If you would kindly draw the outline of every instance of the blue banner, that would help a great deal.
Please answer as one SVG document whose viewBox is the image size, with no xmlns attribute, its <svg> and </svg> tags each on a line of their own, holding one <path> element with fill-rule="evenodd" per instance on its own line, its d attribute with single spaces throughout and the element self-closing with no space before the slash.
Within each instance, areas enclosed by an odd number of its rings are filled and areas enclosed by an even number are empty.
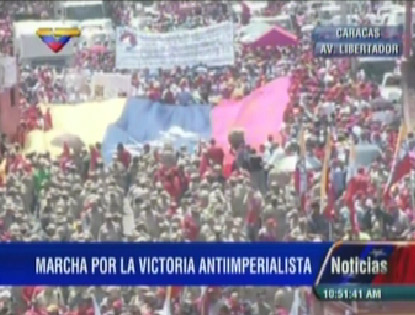
<svg viewBox="0 0 415 315">
<path fill-rule="evenodd" d="M 117 122 L 108 127 L 103 142 L 103 156 L 106 163 L 110 162 L 116 150 L 117 143 L 122 142 L 130 151 L 135 149 L 139 150 L 142 145 L 147 143 L 154 147 L 158 147 L 167 141 L 177 148 L 183 145 L 193 149 L 199 139 L 207 139 L 211 137 L 212 130 L 211 123 L 211 106 L 204 104 L 195 104 L 188 106 L 182 106 L 174 104 L 163 104 L 142 98 L 130 98 L 126 104 L 123 113 Z"/>
<path fill-rule="evenodd" d="M 57 285 L 61 286 L 76 285 L 155 285 L 201 286 L 205 285 L 228 286 L 228 285 L 241 286 L 251 285 L 256 286 L 314 286 L 319 271 L 332 244 L 326 242 L 318 243 L 285 243 L 4 243 L 0 244 L 0 285 Z"/>
</svg>

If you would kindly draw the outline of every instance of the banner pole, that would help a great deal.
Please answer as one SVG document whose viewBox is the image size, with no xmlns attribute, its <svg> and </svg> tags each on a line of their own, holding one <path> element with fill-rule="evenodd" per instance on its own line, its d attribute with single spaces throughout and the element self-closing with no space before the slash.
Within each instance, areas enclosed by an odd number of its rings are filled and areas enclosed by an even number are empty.
<svg viewBox="0 0 415 315">
<path fill-rule="evenodd" d="M 332 242 L 334 237 L 333 234 L 333 221 L 334 220 L 330 219 L 329 224 L 329 241 L 331 241 Z"/>
<path fill-rule="evenodd" d="M 413 168 L 411 171 L 410 177 L 411 189 L 412 209 L 414 219 L 415 217 L 415 172 Z"/>
</svg>

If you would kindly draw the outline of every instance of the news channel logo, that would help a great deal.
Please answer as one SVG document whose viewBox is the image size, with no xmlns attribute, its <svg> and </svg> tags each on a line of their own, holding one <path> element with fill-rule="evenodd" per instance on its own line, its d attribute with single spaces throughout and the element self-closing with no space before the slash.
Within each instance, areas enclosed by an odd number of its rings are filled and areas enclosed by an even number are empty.
<svg viewBox="0 0 415 315">
<path fill-rule="evenodd" d="M 45 43 L 47 47 L 55 53 L 59 53 L 70 40 L 72 38 L 76 37 L 80 37 L 81 32 L 79 28 L 39 28 L 35 34 Z"/>
</svg>

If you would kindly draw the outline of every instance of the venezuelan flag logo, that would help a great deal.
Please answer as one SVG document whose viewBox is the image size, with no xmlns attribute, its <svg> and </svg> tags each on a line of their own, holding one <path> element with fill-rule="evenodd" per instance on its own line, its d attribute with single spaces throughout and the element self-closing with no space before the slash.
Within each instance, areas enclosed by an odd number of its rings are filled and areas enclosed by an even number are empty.
<svg viewBox="0 0 415 315">
<path fill-rule="evenodd" d="M 39 28 L 36 33 L 39 38 L 55 53 L 57 53 L 61 51 L 65 45 L 69 42 L 71 38 L 75 37 L 79 37 L 81 33 L 78 28 L 54 28 L 56 29 L 48 28 Z"/>
</svg>

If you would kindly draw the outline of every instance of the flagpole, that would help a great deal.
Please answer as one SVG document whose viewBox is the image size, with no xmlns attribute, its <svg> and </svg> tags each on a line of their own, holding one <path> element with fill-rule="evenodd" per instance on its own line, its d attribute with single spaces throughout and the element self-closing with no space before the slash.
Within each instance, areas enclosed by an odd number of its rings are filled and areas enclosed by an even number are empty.
<svg viewBox="0 0 415 315">
<path fill-rule="evenodd" d="M 170 286 L 168 287 L 167 287 L 165 299 L 164 303 L 163 310 L 162 314 L 165 315 L 171 315 L 171 293 L 172 287 Z"/>
<path fill-rule="evenodd" d="M 408 80 L 409 64 L 410 64 L 409 60 L 411 56 L 412 40 L 413 23 L 412 18 L 413 18 L 412 7 L 413 5 L 412 0 L 408 0 L 406 3 L 405 34 L 405 38 L 404 53 L 404 57 L 406 61 L 405 66 L 406 77 Z M 409 88 L 407 80 L 405 80 L 405 85 L 403 86 L 404 92 L 404 102 L 403 106 L 405 110 L 403 111 L 404 113 L 403 122 L 409 122 L 405 125 L 413 127 L 410 123 L 409 110 L 409 103 L 410 99 L 409 92 Z M 413 214 L 415 214 L 415 208 L 414 210 L 415 203 L 414 180 L 415 173 L 412 168 L 410 176 L 412 207 Z"/>
<path fill-rule="evenodd" d="M 327 138 L 325 147 L 324 152 L 324 158 L 323 162 L 321 178 L 320 187 L 320 213 L 322 214 L 324 211 L 324 198 L 326 195 L 326 186 L 328 178 L 327 177 L 329 159 L 330 152 L 329 154 L 330 146 L 330 134 Z"/>
<path fill-rule="evenodd" d="M 324 157 L 321 177 L 320 188 L 320 214 L 324 214 L 324 201 L 327 194 L 326 188 L 328 185 L 329 177 L 328 175 L 331 152 L 332 131 L 329 126 L 327 129 L 327 138 L 325 147 L 324 152 Z M 329 221 L 329 241 L 333 240 L 333 223 L 331 219 Z M 329 207 L 329 203 L 327 199 L 326 207 Z"/>
<path fill-rule="evenodd" d="M 333 241 L 334 236 L 333 235 L 333 221 L 330 217 L 329 224 L 329 241 Z"/>
<path fill-rule="evenodd" d="M 329 214 L 329 241 L 333 241 L 334 237 L 333 232 L 334 229 L 333 224 L 333 218 L 331 213 L 333 210 L 334 209 L 329 209 L 330 213 Z M 328 147 L 329 145 L 328 152 L 328 159 L 330 162 L 331 154 L 331 144 L 332 138 L 331 138 L 334 132 L 333 133 L 332 127 L 329 127 L 328 142 Z M 329 191 L 329 192 L 331 196 L 334 192 L 333 191 L 333 174 L 331 173 L 332 176 L 329 179 L 329 173 L 328 175 L 329 170 L 327 170 L 327 181 L 330 180 L 331 180 Z M 330 198 L 334 198 L 332 195 Z M 333 208 L 334 206 L 334 201 L 333 203 Z M 333 171 L 331 168 L 331 172 Z M 330 203 L 330 207 L 332 206 Z"/>
<path fill-rule="evenodd" d="M 392 184 L 393 177 L 395 170 L 397 162 L 398 164 L 397 160 L 399 157 L 399 153 L 401 149 L 402 143 L 404 139 L 407 135 L 407 127 L 406 123 L 404 119 L 402 119 L 402 121 L 401 126 L 400 126 L 397 140 L 395 148 L 394 156 L 393 158 L 391 171 L 389 174 L 388 180 L 385 188 L 384 193 L 388 194 Z"/>
<path fill-rule="evenodd" d="M 307 166 L 306 162 L 307 156 L 307 152 L 305 140 L 305 131 L 302 123 L 301 123 L 299 132 L 298 137 L 299 150 L 298 165 L 297 164 L 298 172 L 298 176 L 299 184 L 298 182 L 299 193 L 297 197 L 297 201 L 298 205 L 303 209 L 300 210 L 305 211 L 305 205 L 303 205 L 304 196 L 307 192 L 307 185 L 304 185 L 304 180 L 306 184 L 308 180 Z"/>
<path fill-rule="evenodd" d="M 207 286 L 203 286 L 202 288 L 201 286 L 201 315 L 205 315 L 207 314 L 206 297 Z"/>
<path fill-rule="evenodd" d="M 410 178 L 411 186 L 412 208 L 413 216 L 415 216 L 415 172 L 412 168 Z"/>
</svg>

